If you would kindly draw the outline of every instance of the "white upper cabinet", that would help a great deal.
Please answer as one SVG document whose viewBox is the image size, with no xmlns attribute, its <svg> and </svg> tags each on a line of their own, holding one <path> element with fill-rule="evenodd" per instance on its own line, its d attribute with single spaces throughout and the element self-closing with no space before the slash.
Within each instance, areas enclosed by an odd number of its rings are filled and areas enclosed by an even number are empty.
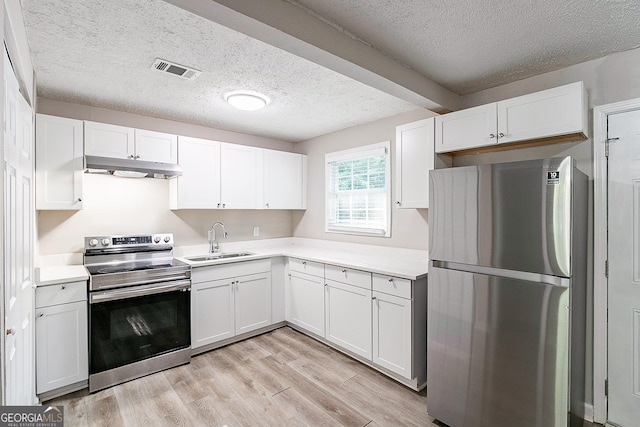
<svg viewBox="0 0 640 427">
<path fill-rule="evenodd" d="M 221 143 L 220 152 L 220 192 L 221 196 L 220 200 L 222 208 L 231 209 L 255 209 L 259 207 L 262 195 L 262 187 L 258 185 L 262 178 L 262 167 L 261 150 L 254 147 L 233 144 Z"/>
<path fill-rule="evenodd" d="M 83 121 L 45 115 L 37 113 L 36 118 L 36 210 L 77 210 L 82 208 L 84 160 L 83 155 Z"/>
<path fill-rule="evenodd" d="M 395 183 L 396 203 L 397 208 L 428 208 L 429 171 L 434 169 L 434 140 L 435 118 L 429 118 L 396 127 L 396 152 L 395 165 L 396 179 Z"/>
<path fill-rule="evenodd" d="M 220 142 L 180 136 L 178 146 L 178 161 L 183 171 L 182 175 L 170 181 L 170 209 L 215 209 L 220 207 Z"/>
<path fill-rule="evenodd" d="M 177 136 L 175 135 L 114 125 L 85 121 L 84 129 L 85 145 L 85 154 L 104 157 L 127 159 L 134 159 L 148 161 L 168 163 L 177 163 Z"/>
<path fill-rule="evenodd" d="M 564 140 L 582 139 L 588 137 L 587 97 L 583 82 L 577 82 L 571 84 L 447 114 L 436 117 L 436 131 L 435 152 L 440 153 L 460 151 L 502 144 L 557 138 Z"/>
<path fill-rule="evenodd" d="M 266 209 L 306 209 L 306 156 L 301 154 L 265 149 L 263 152 L 263 198 L 262 207 Z"/>
<path fill-rule="evenodd" d="M 177 136 L 175 135 L 152 131 L 135 129 L 135 158 L 139 160 L 177 164 Z"/>
<path fill-rule="evenodd" d="M 582 81 L 571 84 L 498 102 L 497 106 L 498 124 L 498 143 L 506 143 L 576 134 L 586 137 L 588 124 L 587 111 L 587 98 Z"/>
<path fill-rule="evenodd" d="M 126 159 L 135 157 L 135 133 L 133 128 L 87 121 L 84 121 L 84 146 L 85 154 L 105 157 Z"/>
</svg>

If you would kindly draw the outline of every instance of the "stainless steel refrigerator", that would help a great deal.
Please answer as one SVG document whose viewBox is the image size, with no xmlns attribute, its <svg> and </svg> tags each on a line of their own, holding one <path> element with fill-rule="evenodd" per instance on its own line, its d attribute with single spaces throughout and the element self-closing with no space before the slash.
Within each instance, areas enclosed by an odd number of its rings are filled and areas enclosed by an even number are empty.
<svg viewBox="0 0 640 427">
<path fill-rule="evenodd" d="M 547 427 L 577 425 L 583 415 L 585 394 L 585 308 L 587 237 L 587 177 L 577 169 L 573 157 L 548 159 L 436 170 L 430 173 L 429 229 L 430 233 L 427 338 L 427 406 L 429 415 L 452 427 Z"/>
</svg>

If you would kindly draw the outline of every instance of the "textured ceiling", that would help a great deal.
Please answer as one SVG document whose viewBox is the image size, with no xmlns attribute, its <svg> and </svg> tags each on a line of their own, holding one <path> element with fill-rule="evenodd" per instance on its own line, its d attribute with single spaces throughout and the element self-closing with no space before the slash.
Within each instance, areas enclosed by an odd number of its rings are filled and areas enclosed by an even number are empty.
<svg viewBox="0 0 640 427">
<path fill-rule="evenodd" d="M 235 31 L 160 0 L 21 0 L 27 35 L 37 79 L 39 96 L 203 125 L 290 141 L 297 141 L 414 109 L 415 105 L 283 50 Z M 470 93 L 640 46 L 640 2 L 636 0 L 516 0 L 512 1 L 494 0 L 451 1 L 441 0 L 387 0 L 365 1 L 325 0 L 283 0 L 330 24 L 332 29 L 356 38 L 459 95 Z M 265 109 L 254 112 L 242 112 L 227 105 L 222 97 L 225 92 L 238 89 L 254 90 L 268 95 L 274 101 Z M 203 71 L 197 79 L 188 81 L 152 70 L 151 66 L 156 56 Z"/>
<path fill-rule="evenodd" d="M 323 0 L 297 0 L 293 2 L 301 5 L 454 92 L 460 95 L 471 93 L 605 56 L 611 53 L 629 50 L 640 46 L 640 0 L 377 0 L 374 7 L 367 1 Z"/>
</svg>

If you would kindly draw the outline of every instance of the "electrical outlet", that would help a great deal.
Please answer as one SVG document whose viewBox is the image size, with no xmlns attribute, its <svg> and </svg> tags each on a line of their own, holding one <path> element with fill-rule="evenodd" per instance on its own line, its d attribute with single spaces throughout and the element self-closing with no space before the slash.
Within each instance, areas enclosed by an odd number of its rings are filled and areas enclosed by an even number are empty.
<svg viewBox="0 0 640 427">
<path fill-rule="evenodd" d="M 260 235 L 260 231 L 258 226 L 254 226 L 253 229 L 253 235 L 254 237 L 258 237 Z"/>
</svg>

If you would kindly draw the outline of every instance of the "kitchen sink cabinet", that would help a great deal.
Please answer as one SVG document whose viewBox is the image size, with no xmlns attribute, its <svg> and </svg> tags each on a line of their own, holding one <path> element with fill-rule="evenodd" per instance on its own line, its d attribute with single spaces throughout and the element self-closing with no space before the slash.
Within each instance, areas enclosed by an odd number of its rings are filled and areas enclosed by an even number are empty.
<svg viewBox="0 0 640 427">
<path fill-rule="evenodd" d="M 324 265 L 319 263 L 291 258 L 289 261 L 289 289 L 287 295 L 287 320 L 291 323 L 312 333 L 321 337 L 325 337 L 325 296 L 324 273 Z"/>
<path fill-rule="evenodd" d="M 96 122 L 84 121 L 84 149 L 85 155 L 126 159 L 136 159 L 144 161 L 171 163 L 177 163 L 177 136 L 170 134 Z"/>
<path fill-rule="evenodd" d="M 428 208 L 429 188 L 429 171 L 434 169 L 435 118 L 432 117 L 396 127 L 396 154 L 395 161 L 396 171 L 395 192 L 397 208 Z"/>
<path fill-rule="evenodd" d="M 271 325 L 271 263 L 268 259 L 194 268 L 192 275 L 191 303 L 192 309 L 191 322 L 192 350 L 206 351 L 212 344 L 266 327 Z"/>
<path fill-rule="evenodd" d="M 262 177 L 263 196 L 262 207 L 266 209 L 306 209 L 306 156 L 300 154 L 266 149 L 263 150 L 263 179 Z"/>
<path fill-rule="evenodd" d="M 86 387 L 88 378 L 88 336 L 87 285 L 86 281 L 80 281 L 53 285 L 36 287 L 35 331 L 36 339 L 35 345 L 36 355 L 36 392 L 42 398 L 43 394 L 52 397 L 55 390 L 62 389 L 68 392 Z"/>
<path fill-rule="evenodd" d="M 35 168 L 36 184 L 36 210 L 77 210 L 82 209 L 84 160 L 83 155 L 83 121 L 40 114 L 36 114 L 36 164 Z"/>
<path fill-rule="evenodd" d="M 566 141 L 586 138 L 588 134 L 587 97 L 583 81 L 566 85 L 480 106 L 442 115 L 435 118 L 435 153 L 444 153 L 491 147 L 496 147 L 500 144 L 518 143 L 527 141 L 556 140 Z"/>
</svg>

